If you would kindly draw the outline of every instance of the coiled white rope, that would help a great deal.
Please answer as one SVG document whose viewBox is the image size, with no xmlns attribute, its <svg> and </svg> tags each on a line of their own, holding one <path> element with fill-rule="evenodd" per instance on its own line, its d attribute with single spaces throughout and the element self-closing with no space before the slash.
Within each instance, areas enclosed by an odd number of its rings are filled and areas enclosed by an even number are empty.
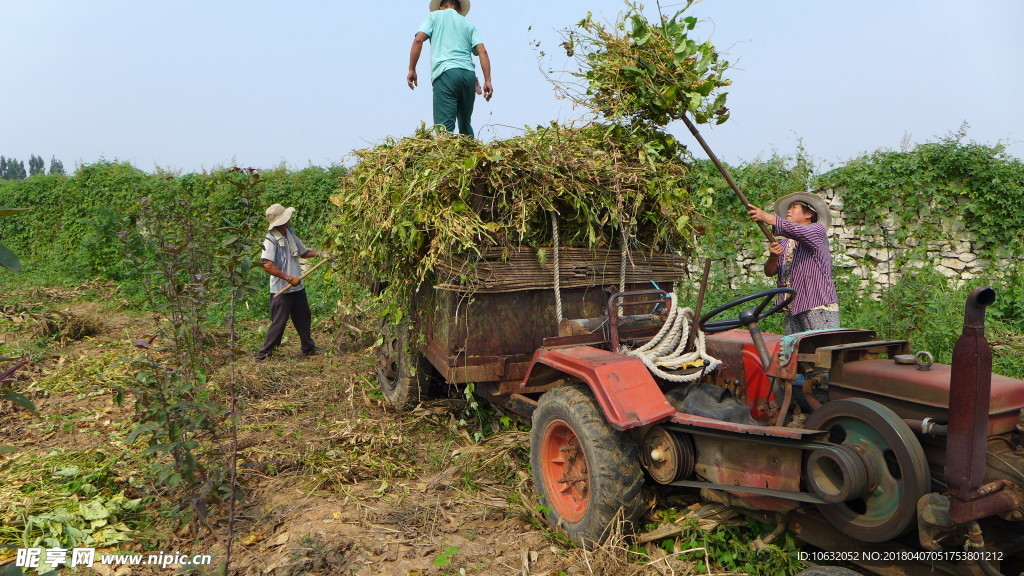
<svg viewBox="0 0 1024 576">
<path fill-rule="evenodd" d="M 674 382 L 694 382 L 706 372 L 712 370 L 721 365 L 721 361 L 707 354 L 704 332 L 698 331 L 695 340 L 696 349 L 692 352 L 685 352 L 694 313 L 693 309 L 677 307 L 677 296 L 673 292 L 670 296 L 670 311 L 665 323 L 656 336 L 643 346 L 634 350 L 620 348 L 621 353 L 641 359 L 651 372 L 663 379 Z M 553 257 L 556 318 L 560 326 L 563 315 L 560 287 L 560 269 L 559 256 L 560 242 L 557 215 L 550 211 L 553 237 Z M 628 231 L 623 228 L 623 244 L 620 268 L 620 292 L 625 291 L 628 250 Z M 665 372 L 662 368 L 674 369 L 698 360 L 705 361 L 704 370 L 690 374 L 672 374 Z M 621 306 L 618 313 L 622 314 Z"/>
<path fill-rule="evenodd" d="M 621 353 L 641 359 L 651 372 L 659 377 L 672 382 L 694 382 L 706 372 L 714 369 L 721 365 L 721 361 L 711 356 L 707 352 L 704 332 L 698 331 L 694 340 L 696 349 L 690 353 L 685 350 L 694 313 L 693 309 L 677 307 L 677 296 L 673 292 L 670 296 L 671 305 L 669 314 L 660 331 L 646 344 L 634 350 L 621 349 Z M 704 370 L 690 374 L 670 374 L 662 368 L 673 369 L 701 360 L 706 362 Z"/>
</svg>

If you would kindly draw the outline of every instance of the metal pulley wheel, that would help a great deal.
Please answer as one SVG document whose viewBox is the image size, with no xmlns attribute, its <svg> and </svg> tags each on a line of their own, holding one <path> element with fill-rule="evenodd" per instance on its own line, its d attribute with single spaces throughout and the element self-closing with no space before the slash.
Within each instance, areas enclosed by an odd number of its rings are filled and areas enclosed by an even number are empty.
<svg viewBox="0 0 1024 576">
<path fill-rule="evenodd" d="M 644 467 L 654 480 L 661 484 L 668 484 L 677 480 L 685 479 L 693 475 L 695 464 L 695 456 L 692 438 L 687 434 L 674 434 L 659 426 L 650 429 L 644 437 L 641 447 L 641 461 Z"/>
<path fill-rule="evenodd" d="M 831 450 L 814 450 L 808 457 L 806 469 L 806 482 L 809 488 L 825 501 L 831 503 L 839 503 L 864 496 L 868 488 L 868 471 L 857 450 L 853 447 L 843 445 Z"/>
<path fill-rule="evenodd" d="M 846 535 L 865 542 L 881 542 L 890 540 L 904 533 L 915 521 L 917 501 L 930 491 L 931 480 L 927 462 L 921 445 L 907 424 L 890 409 L 875 401 L 863 399 L 845 399 L 827 403 L 809 416 L 806 428 L 828 431 L 828 441 L 845 447 L 847 454 L 856 454 L 866 467 L 868 484 L 862 495 L 842 502 L 818 505 L 818 509 L 827 520 Z M 816 481 L 829 492 L 823 465 L 808 471 L 809 485 Z M 845 484 L 839 483 L 832 491 L 832 498 L 838 498 Z M 827 465 L 847 465 L 843 456 Z M 849 484 L 855 487 L 859 479 L 851 478 Z"/>
</svg>

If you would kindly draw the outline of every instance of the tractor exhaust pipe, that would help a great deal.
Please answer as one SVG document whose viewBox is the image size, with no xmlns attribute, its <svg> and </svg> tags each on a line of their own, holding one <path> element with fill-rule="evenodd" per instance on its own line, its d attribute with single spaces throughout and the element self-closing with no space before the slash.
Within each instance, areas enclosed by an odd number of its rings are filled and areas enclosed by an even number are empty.
<svg viewBox="0 0 1024 576">
<path fill-rule="evenodd" d="M 949 411 L 945 475 L 950 491 L 950 518 L 958 524 L 1009 511 L 1016 506 L 1015 500 L 1008 491 L 984 489 L 984 482 L 991 389 L 992 353 L 984 334 L 985 320 L 985 308 L 996 301 L 995 291 L 988 287 L 979 287 L 972 292 L 966 301 L 963 331 L 953 350 L 949 399 Z"/>
</svg>

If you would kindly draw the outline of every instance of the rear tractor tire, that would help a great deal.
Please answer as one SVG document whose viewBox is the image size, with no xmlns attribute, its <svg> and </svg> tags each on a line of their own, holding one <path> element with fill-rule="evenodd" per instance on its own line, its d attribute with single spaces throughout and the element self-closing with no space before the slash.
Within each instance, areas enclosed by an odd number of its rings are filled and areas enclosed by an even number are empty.
<svg viewBox="0 0 1024 576">
<path fill-rule="evenodd" d="M 630 529 L 645 507 L 642 497 L 643 476 L 636 445 L 628 436 L 609 425 L 596 402 L 585 386 L 578 384 L 566 384 L 553 389 L 542 396 L 533 417 L 530 441 L 532 472 L 536 491 L 550 526 L 561 528 L 574 543 L 587 548 L 602 544 L 618 527 L 613 523 L 622 521 L 626 530 Z"/>
<path fill-rule="evenodd" d="M 410 342 L 413 331 L 411 327 L 404 323 L 396 326 L 381 325 L 382 342 L 377 351 L 377 378 L 384 396 L 393 407 L 400 411 L 411 410 L 426 398 L 429 390 L 431 369 L 427 360 Z"/>
</svg>

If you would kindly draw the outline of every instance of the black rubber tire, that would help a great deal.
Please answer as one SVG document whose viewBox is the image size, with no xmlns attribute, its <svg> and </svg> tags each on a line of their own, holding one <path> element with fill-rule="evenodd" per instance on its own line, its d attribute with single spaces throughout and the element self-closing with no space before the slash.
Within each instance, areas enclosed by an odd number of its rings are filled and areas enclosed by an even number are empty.
<svg viewBox="0 0 1024 576">
<path fill-rule="evenodd" d="M 405 411 L 416 407 L 427 395 L 429 387 L 429 366 L 427 360 L 410 344 L 411 328 L 404 323 L 397 326 L 384 325 L 381 330 L 382 341 L 377 351 L 377 378 L 383 394 L 387 400 L 396 410 Z"/>
<path fill-rule="evenodd" d="M 602 544 L 611 533 L 611 523 L 616 520 L 621 508 L 626 531 L 630 529 L 645 507 L 641 494 L 644 477 L 638 456 L 637 446 L 628 436 L 609 425 L 589 390 L 583 384 L 567 384 L 555 388 L 542 395 L 538 407 L 533 414 L 531 436 L 531 466 L 535 488 L 549 524 L 564 531 L 571 541 L 585 548 Z M 557 478 L 545 478 L 542 451 L 545 433 L 549 426 L 563 429 L 567 426 L 575 436 L 586 459 L 588 482 L 588 501 L 583 517 L 576 521 L 570 521 L 564 518 L 550 495 L 558 487 Z"/>
</svg>

